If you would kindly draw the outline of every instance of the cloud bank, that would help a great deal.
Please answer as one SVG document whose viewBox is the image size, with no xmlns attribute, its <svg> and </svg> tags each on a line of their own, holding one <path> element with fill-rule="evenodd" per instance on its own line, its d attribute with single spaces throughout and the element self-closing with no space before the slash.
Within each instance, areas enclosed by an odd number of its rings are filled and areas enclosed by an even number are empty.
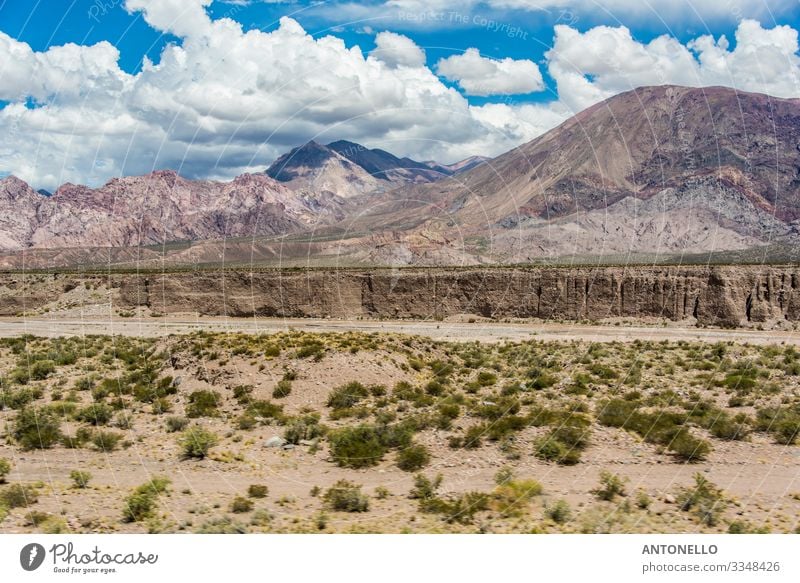
<svg viewBox="0 0 800 583">
<path fill-rule="evenodd" d="M 440 61 L 433 71 L 426 63 L 425 51 L 407 36 L 384 30 L 375 37 L 376 48 L 368 54 L 333 35 L 313 39 L 293 18 L 283 18 L 275 31 L 244 30 L 237 22 L 226 18 L 211 20 L 205 9 L 210 0 L 126 0 L 126 9 L 141 12 L 152 27 L 178 36 L 182 42 L 166 46 L 157 64 L 147 61 L 140 72 L 132 76 L 120 69 L 118 49 L 105 41 L 88 47 L 70 44 L 38 52 L 0 31 L 0 99 L 10 103 L 0 110 L 0 171 L 12 173 L 38 187 L 53 188 L 67 181 L 98 184 L 113 176 L 145 173 L 157 168 L 174 168 L 186 176 L 227 179 L 245 171 L 262 171 L 277 155 L 306 140 L 348 139 L 413 157 L 451 162 L 472 154 L 496 155 L 540 135 L 577 111 L 621 91 L 648 84 L 723 85 L 785 97 L 800 96 L 800 61 L 797 31 L 784 25 L 766 29 L 752 19 L 740 22 L 733 49 L 727 39 L 702 36 L 684 45 L 668 35 L 640 44 L 625 27 L 599 26 L 585 30 L 559 25 L 543 65 L 557 85 L 558 99 L 537 105 L 504 99 L 476 107 L 464 95 L 511 95 L 544 89 L 540 68 L 530 60 L 486 59 L 473 49 Z M 454 81 L 462 91 L 444 81 Z"/>
</svg>

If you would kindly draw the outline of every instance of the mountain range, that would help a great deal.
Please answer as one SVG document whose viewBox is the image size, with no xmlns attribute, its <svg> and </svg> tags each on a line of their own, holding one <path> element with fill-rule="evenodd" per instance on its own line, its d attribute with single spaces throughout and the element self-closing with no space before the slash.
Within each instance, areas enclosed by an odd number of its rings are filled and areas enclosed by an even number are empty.
<svg viewBox="0 0 800 583">
<path fill-rule="evenodd" d="M 271 261 L 277 258 L 391 265 L 486 263 L 522 263 L 563 257 L 660 255 L 738 250 L 793 242 L 800 231 L 800 102 L 717 87 L 695 88 L 660 86 L 635 89 L 596 104 L 534 140 L 493 159 L 474 157 L 452 165 L 416 161 L 346 141 L 303 144 L 280 157 L 262 173 L 241 175 L 229 183 L 186 179 L 169 170 L 143 176 L 114 179 L 97 189 L 67 183 L 47 197 L 11 175 L 0 181 L 0 250 L 8 252 L 5 264 L 15 261 L 13 253 L 25 249 L 28 261 L 38 255 L 63 262 L 91 262 L 91 250 L 163 245 L 181 240 L 192 244 L 151 252 L 172 263 L 208 261 L 219 257 L 221 244 L 229 261 Z M 65 249 L 86 251 L 64 254 Z"/>
</svg>

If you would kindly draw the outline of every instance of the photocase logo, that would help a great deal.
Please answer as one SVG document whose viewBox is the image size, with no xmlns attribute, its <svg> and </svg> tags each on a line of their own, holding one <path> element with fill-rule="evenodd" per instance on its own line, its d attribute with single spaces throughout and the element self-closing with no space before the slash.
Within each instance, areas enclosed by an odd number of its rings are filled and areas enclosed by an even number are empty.
<svg viewBox="0 0 800 583">
<path fill-rule="evenodd" d="M 44 547 L 37 543 L 30 543 L 23 547 L 20 553 L 20 563 L 23 569 L 27 571 L 33 571 L 39 568 L 42 564 L 45 558 L 46 553 Z"/>
</svg>

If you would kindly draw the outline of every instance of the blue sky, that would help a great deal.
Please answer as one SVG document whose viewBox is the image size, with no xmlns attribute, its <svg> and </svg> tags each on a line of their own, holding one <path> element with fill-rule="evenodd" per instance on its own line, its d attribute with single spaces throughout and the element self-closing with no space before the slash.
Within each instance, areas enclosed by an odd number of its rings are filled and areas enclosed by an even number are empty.
<svg viewBox="0 0 800 583">
<path fill-rule="evenodd" d="M 800 4 L 791 2 L 770 11 L 766 9 L 768 1 L 747 3 L 750 7 L 720 15 L 695 13 L 687 6 L 684 16 L 662 15 L 657 6 L 632 16 L 620 10 L 602 8 L 602 2 L 588 2 L 596 6 L 557 6 L 535 10 L 494 9 L 485 3 L 463 11 L 457 3 L 421 13 L 419 18 L 399 18 L 381 13 L 380 2 L 362 2 L 363 7 L 374 6 L 375 11 L 360 18 L 337 19 L 330 17 L 336 2 L 269 2 L 244 0 L 240 2 L 212 2 L 208 12 L 215 18 L 227 17 L 236 20 L 246 29 L 275 30 L 282 16 L 292 16 L 314 37 L 332 34 L 343 38 L 349 46 L 358 45 L 367 52 L 375 48 L 374 35 L 364 30 L 401 32 L 426 49 L 429 63 L 474 46 L 485 56 L 495 58 L 529 59 L 540 62 L 553 41 L 553 26 L 565 23 L 583 29 L 599 25 L 628 26 L 639 41 L 648 42 L 659 35 L 668 34 L 684 43 L 703 34 L 725 35 L 732 40 L 740 17 L 755 17 L 765 25 L 784 23 L 800 30 Z M 141 12 L 128 13 L 120 0 L 0 0 L 0 30 L 40 51 L 64 43 L 91 44 L 106 40 L 120 50 L 120 68 L 132 73 L 140 71 L 145 55 L 157 63 L 165 44 L 181 41 L 178 37 L 155 30 L 145 22 Z M 553 99 L 555 92 L 554 80 L 544 73 L 548 91 L 518 96 L 521 101 L 540 101 Z M 468 96 L 472 103 L 484 103 L 492 100 Z M 321 11 L 323 6 L 332 10 Z"/>
<path fill-rule="evenodd" d="M 285 149 L 308 139 L 352 139 L 414 157 L 450 162 L 472 153 L 494 155 L 529 140 L 592 103 L 638 85 L 664 83 L 699 85 L 719 84 L 786 97 L 800 97 L 800 57 L 797 52 L 800 6 L 795 0 L 649 0 L 513 0 L 461 1 L 376 0 L 369 2 L 293 2 L 182 0 L 0 0 L 0 51 L 10 52 L 0 70 L 0 127 L 12 140 L 0 149 L 0 169 L 50 189 L 67 180 L 97 183 L 117 175 L 173 166 L 188 175 L 223 179 L 261 168 Z M 237 22 L 241 30 L 224 25 L 226 18 Z M 75 51 L 51 49 L 75 43 Z M 35 131 L 36 147 L 25 145 Z M 213 108 L 201 103 L 206 95 Z"/>
</svg>

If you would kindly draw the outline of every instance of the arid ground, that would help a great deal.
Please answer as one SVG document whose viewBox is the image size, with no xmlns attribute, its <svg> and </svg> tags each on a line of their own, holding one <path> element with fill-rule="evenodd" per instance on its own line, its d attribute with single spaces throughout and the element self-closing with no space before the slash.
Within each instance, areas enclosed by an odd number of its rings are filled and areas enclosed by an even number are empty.
<svg viewBox="0 0 800 583">
<path fill-rule="evenodd" d="M 103 329 L 103 318 L 48 315 L 34 319 L 7 318 L 0 325 L 0 418 L 5 436 L 0 447 L 0 532 L 795 532 L 800 514 L 800 447 L 800 353 L 793 333 L 663 327 L 621 322 L 619 326 L 480 322 L 413 323 L 257 320 L 198 318 L 115 318 L 113 327 Z"/>
</svg>

